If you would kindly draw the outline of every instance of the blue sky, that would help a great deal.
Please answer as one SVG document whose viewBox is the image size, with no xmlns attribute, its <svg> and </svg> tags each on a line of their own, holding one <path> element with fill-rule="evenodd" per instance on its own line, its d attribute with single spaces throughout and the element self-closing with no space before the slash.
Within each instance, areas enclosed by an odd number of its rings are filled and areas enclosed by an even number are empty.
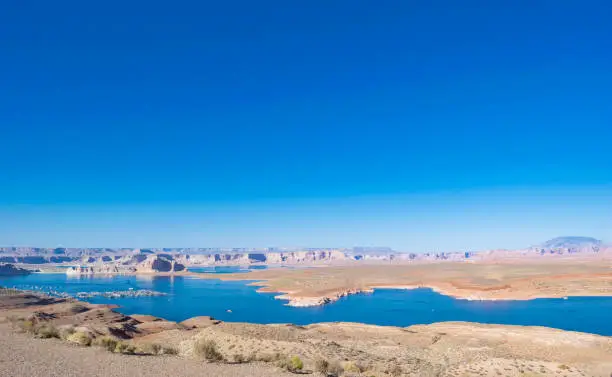
<svg viewBox="0 0 612 377">
<path fill-rule="evenodd" d="M 612 47 L 612 27 L 609 22 L 612 6 L 607 1 L 464 1 L 413 1 L 397 2 L 347 1 L 173 2 L 140 1 L 99 3 L 23 1 L 0 4 L 0 140 L 0 244 L 91 246 L 313 246 L 387 245 L 411 251 L 525 246 L 559 235 L 585 235 L 612 240 Z"/>
</svg>

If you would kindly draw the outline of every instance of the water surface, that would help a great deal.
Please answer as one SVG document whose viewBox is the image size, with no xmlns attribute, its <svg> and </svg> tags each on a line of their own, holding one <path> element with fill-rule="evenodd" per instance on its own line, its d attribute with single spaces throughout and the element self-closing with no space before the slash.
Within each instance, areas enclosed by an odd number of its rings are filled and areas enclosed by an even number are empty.
<svg viewBox="0 0 612 377">
<path fill-rule="evenodd" d="M 501 324 L 536 325 L 612 336 L 612 322 L 609 317 L 612 312 L 612 297 L 571 297 L 567 299 L 540 299 L 525 301 L 471 301 L 456 299 L 436 293 L 429 289 L 402 290 L 382 289 L 370 294 L 351 295 L 331 304 L 317 307 L 297 308 L 284 305 L 286 301 L 274 299 L 275 294 L 256 292 L 257 287 L 249 286 L 243 281 L 206 280 L 192 277 L 144 276 L 117 276 L 73 277 L 62 274 L 33 274 L 28 276 L 0 277 L 0 285 L 12 287 L 47 291 L 51 289 L 72 294 L 80 292 L 145 289 L 168 293 L 168 296 L 112 299 L 98 297 L 87 300 L 93 303 L 110 303 L 120 305 L 119 311 L 125 314 L 149 314 L 177 321 L 181 321 L 194 316 L 207 315 L 226 321 L 234 321 L 258 323 L 287 323 L 304 324 L 342 321 L 384 325 L 405 326 L 443 321 L 464 321 Z"/>
</svg>

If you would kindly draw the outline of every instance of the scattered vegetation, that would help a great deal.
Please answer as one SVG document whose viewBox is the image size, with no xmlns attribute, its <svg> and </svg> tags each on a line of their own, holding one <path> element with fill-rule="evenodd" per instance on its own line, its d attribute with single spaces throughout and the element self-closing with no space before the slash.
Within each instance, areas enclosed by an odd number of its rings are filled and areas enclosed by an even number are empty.
<svg viewBox="0 0 612 377">
<path fill-rule="evenodd" d="M 48 339 L 49 338 L 60 338 L 60 334 L 57 328 L 54 326 L 50 324 L 44 324 L 35 328 L 35 333 L 37 337 L 42 338 Z"/>
<path fill-rule="evenodd" d="M 163 346 L 162 349 L 161 353 L 167 355 L 177 355 L 179 354 L 179 350 L 176 348 L 169 346 Z"/>
<path fill-rule="evenodd" d="M 81 331 L 77 331 L 69 335 L 66 339 L 67 341 L 72 342 L 78 344 L 82 346 L 90 346 L 92 343 L 92 338 L 86 333 Z"/>
<path fill-rule="evenodd" d="M 294 356 L 290 358 L 285 357 L 278 360 L 277 362 L 277 366 L 281 368 L 289 371 L 293 373 L 295 373 L 302 370 L 303 368 L 303 362 L 298 356 Z"/>
<path fill-rule="evenodd" d="M 328 371 L 327 372 L 327 376 L 336 377 L 340 376 L 343 374 L 344 370 L 340 363 L 336 361 L 332 361 L 334 362 L 329 363 Z"/>
<path fill-rule="evenodd" d="M 112 337 L 108 336 L 104 336 L 102 337 L 96 338 L 93 344 L 104 348 L 110 352 L 114 352 L 115 348 L 116 348 L 119 341 L 116 339 Z"/>
<path fill-rule="evenodd" d="M 279 353 L 278 352 L 273 354 L 269 353 L 256 354 L 254 351 L 249 357 L 250 361 L 260 361 L 269 363 L 270 362 L 278 361 L 286 357 Z"/>
<path fill-rule="evenodd" d="M 138 345 L 138 350 L 144 354 L 157 355 L 161 354 L 163 350 L 162 346 L 156 343 L 143 343 Z"/>
<path fill-rule="evenodd" d="M 34 323 L 33 321 L 29 320 L 20 320 L 16 322 L 17 327 L 21 330 L 28 333 L 34 333 L 35 328 Z"/>
<path fill-rule="evenodd" d="M 233 362 L 236 363 L 243 363 L 247 362 L 247 358 L 243 357 L 245 356 L 241 354 L 234 354 L 232 357 Z"/>
<path fill-rule="evenodd" d="M 136 351 L 136 347 L 133 345 L 129 343 L 121 341 L 118 341 L 113 352 L 115 353 L 128 354 L 134 354 Z"/>
<path fill-rule="evenodd" d="M 364 372 L 366 368 L 361 365 L 351 361 L 349 361 L 344 364 L 343 368 L 345 372 L 354 373 L 360 373 Z"/>
<path fill-rule="evenodd" d="M 224 359 L 222 354 L 218 351 L 216 343 L 212 340 L 204 339 L 199 339 L 194 346 L 194 350 L 195 354 L 206 359 L 211 362 L 219 362 Z"/>
<path fill-rule="evenodd" d="M 324 376 L 328 376 L 329 369 L 330 365 L 328 361 L 320 358 L 315 360 L 315 368 L 314 368 L 316 372 Z"/>
<path fill-rule="evenodd" d="M 62 340 L 67 340 L 67 338 L 75 332 L 75 330 L 74 326 L 70 325 L 72 326 L 62 327 L 59 331 L 59 335 Z"/>
</svg>

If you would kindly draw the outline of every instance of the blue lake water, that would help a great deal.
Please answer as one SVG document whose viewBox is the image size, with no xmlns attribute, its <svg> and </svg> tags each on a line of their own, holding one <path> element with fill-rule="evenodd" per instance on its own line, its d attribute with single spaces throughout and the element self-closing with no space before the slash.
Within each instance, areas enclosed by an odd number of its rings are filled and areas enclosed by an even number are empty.
<svg viewBox="0 0 612 377">
<path fill-rule="evenodd" d="M 195 316 L 208 315 L 226 321 L 261 323 L 285 323 L 304 324 L 342 321 L 384 325 L 405 326 L 443 321 L 465 321 L 486 323 L 545 326 L 612 336 L 612 297 L 571 297 L 567 299 L 539 299 L 527 301 L 474 301 L 460 300 L 438 294 L 428 289 L 402 290 L 377 290 L 373 293 L 348 296 L 334 303 L 317 307 L 297 308 L 284 305 L 286 301 L 273 299 L 275 294 L 256 293 L 257 287 L 248 286 L 245 282 L 227 282 L 190 277 L 142 276 L 72 277 L 61 274 L 33 274 L 28 276 L 0 277 L 0 286 L 46 290 L 52 289 L 73 294 L 80 292 L 147 289 L 168 293 L 168 296 L 112 299 L 96 297 L 88 300 L 93 303 L 108 303 L 120 305 L 118 311 L 127 314 L 149 314 L 176 321 L 180 321 Z"/>
</svg>

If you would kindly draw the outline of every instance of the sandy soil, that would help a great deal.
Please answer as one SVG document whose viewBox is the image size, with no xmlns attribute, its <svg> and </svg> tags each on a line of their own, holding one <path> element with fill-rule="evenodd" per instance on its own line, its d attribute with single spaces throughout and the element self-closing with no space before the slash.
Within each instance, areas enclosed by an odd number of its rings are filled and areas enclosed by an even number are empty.
<svg viewBox="0 0 612 377">
<path fill-rule="evenodd" d="M 132 356 L 108 353 L 98 348 L 73 346 L 56 339 L 36 339 L 24 334 L 13 331 L 8 324 L 0 324 L 0 377 L 121 377 L 162 377 L 173 376 L 196 377 L 255 377 L 292 376 L 276 368 L 260 364 L 243 364 L 239 365 L 213 364 L 167 356 Z"/>
<path fill-rule="evenodd" d="M 261 291 L 283 293 L 278 298 L 288 299 L 290 305 L 299 306 L 318 305 L 333 301 L 345 295 L 359 292 L 370 291 L 375 288 L 405 288 L 428 287 L 444 294 L 460 298 L 479 300 L 496 300 L 507 299 L 520 300 L 538 298 L 556 298 L 570 296 L 612 296 L 612 258 L 599 260 L 572 258 L 564 258 L 559 260 L 515 261 L 504 263 L 498 262 L 494 263 L 486 262 L 477 263 L 459 262 L 372 265 L 334 266 L 303 269 L 270 269 L 238 274 L 194 274 L 198 277 L 227 280 L 257 280 L 256 285 L 262 286 Z"/>
</svg>

